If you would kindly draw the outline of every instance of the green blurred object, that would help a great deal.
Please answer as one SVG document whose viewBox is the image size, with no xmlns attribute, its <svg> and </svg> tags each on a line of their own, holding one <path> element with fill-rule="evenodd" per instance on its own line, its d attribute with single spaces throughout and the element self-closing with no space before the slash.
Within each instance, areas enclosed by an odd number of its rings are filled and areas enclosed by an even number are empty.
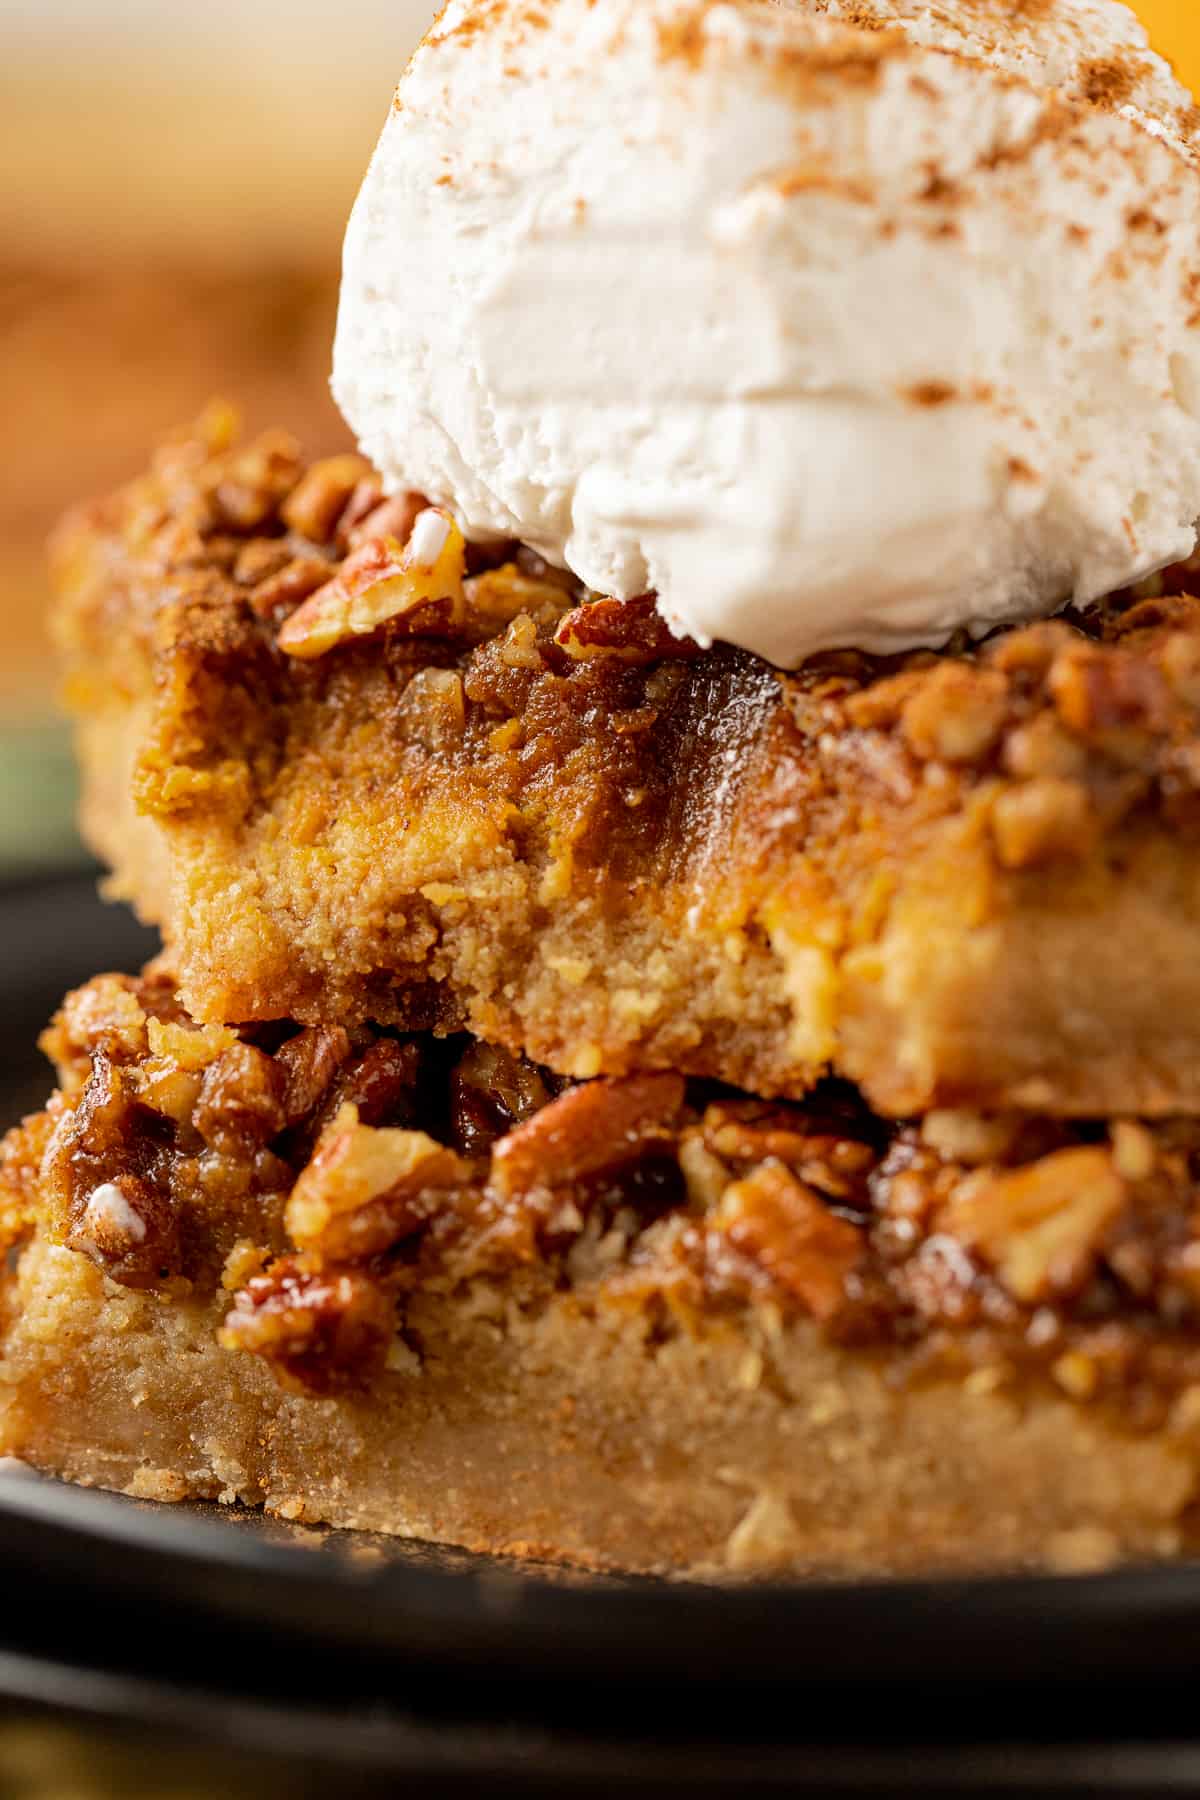
<svg viewBox="0 0 1200 1800">
<path fill-rule="evenodd" d="M 77 781 L 68 726 L 60 721 L 50 720 L 8 725 L 0 730 L 0 878 L 24 875 L 50 869 L 67 869 L 86 866 L 89 860 L 76 829 Z"/>
</svg>

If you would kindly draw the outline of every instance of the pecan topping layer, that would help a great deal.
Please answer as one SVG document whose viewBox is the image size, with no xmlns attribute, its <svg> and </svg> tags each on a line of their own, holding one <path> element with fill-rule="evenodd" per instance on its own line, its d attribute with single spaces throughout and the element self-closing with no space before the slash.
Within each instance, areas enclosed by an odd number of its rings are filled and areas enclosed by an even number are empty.
<svg viewBox="0 0 1200 1800">
<path fill-rule="evenodd" d="M 108 525 L 158 573 L 207 581 L 226 573 L 232 611 L 244 604 L 290 661 L 317 660 L 365 635 L 422 637 L 490 651 L 515 626 L 504 655 L 509 668 L 654 677 L 709 653 L 670 630 L 650 593 L 627 601 L 586 594 L 571 575 L 517 545 L 467 546 L 451 517 L 415 492 L 385 497 L 379 477 L 357 454 L 342 454 L 308 464 L 290 435 L 276 430 L 237 445 L 229 419 L 217 410 L 159 451 L 151 473 L 116 496 Z M 889 659 L 846 652 L 824 654 L 777 680 L 819 770 L 845 750 L 844 735 L 852 730 L 883 741 L 861 747 L 865 763 L 882 768 L 884 743 L 897 780 L 920 781 L 931 766 L 946 771 L 945 792 L 986 783 L 989 796 L 1016 795 L 1001 811 L 996 836 L 1001 866 L 1020 871 L 1053 857 L 1076 857 L 1135 808 L 1154 803 L 1190 819 L 1200 784 L 1200 613 L 1194 595 L 1200 569 L 1187 562 L 1142 585 L 1154 598 L 1122 593 L 1082 613 L 957 644 L 937 658 L 926 651 Z M 67 565 L 97 526 L 86 511 L 65 523 L 56 540 L 55 560 Z M 466 691 L 494 687 L 490 660 L 458 671 Z"/>
<path fill-rule="evenodd" d="M 0 1223 L 12 1244 L 39 1222 L 111 1280 L 131 1287 L 234 1292 L 221 1342 L 263 1357 L 289 1387 L 319 1395 L 385 1378 L 411 1293 L 518 1275 L 529 1293 L 575 1288 L 589 1304 L 649 1307 L 684 1330 L 715 1309 L 768 1305 L 776 1316 L 803 1318 L 838 1341 L 897 1345 L 916 1368 L 937 1357 L 959 1366 L 1032 1367 L 1080 1400 L 1114 1400 L 1143 1419 L 1200 1376 L 1200 1122 L 1116 1123 L 1111 1127 L 941 1110 L 915 1128 L 874 1118 L 849 1089 L 827 1086 L 802 1105 L 708 1093 L 669 1073 L 567 1084 L 504 1050 L 469 1040 L 436 1040 L 366 1028 L 196 1027 L 180 1010 L 164 974 L 102 978 L 69 998 L 46 1038 L 64 1079 L 48 1111 L 11 1136 L 0 1164 Z"/>
</svg>

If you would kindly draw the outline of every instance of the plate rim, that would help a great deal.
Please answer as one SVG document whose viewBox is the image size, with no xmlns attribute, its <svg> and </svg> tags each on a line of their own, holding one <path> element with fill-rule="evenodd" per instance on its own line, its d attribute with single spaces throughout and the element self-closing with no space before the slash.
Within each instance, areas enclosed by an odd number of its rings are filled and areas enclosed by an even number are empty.
<svg viewBox="0 0 1200 1800">
<path fill-rule="evenodd" d="M 345 1553 L 379 1538 L 307 1526 L 296 1543 L 280 1539 L 287 1528 L 242 1508 L 231 1518 L 213 1502 L 178 1507 L 70 1485 L 51 1476 L 0 1475 L 0 1560 L 32 1554 L 42 1573 L 104 1593 L 118 1570 L 121 1592 L 154 1603 L 169 1595 L 173 1610 L 286 1637 L 297 1650 L 307 1645 L 389 1659 L 419 1656 L 452 1663 L 493 1660 L 500 1647 L 512 1667 L 549 1667 L 557 1677 L 620 1663 L 620 1678 L 667 1669 L 684 1680 L 745 1688 L 809 1681 L 957 1682 L 1154 1678 L 1193 1673 L 1200 1634 L 1200 1562 L 1134 1566 L 1091 1574 L 996 1574 L 939 1578 L 803 1579 L 738 1584 L 598 1574 L 563 1580 L 561 1572 L 450 1550 L 463 1567 L 441 1568 L 405 1558 L 445 1548 L 396 1540 L 396 1558 L 364 1559 Z M 779 1649 L 791 1645 L 794 1653 L 782 1668 Z M 1159 1652 L 1148 1666 L 1148 1643 Z"/>
</svg>

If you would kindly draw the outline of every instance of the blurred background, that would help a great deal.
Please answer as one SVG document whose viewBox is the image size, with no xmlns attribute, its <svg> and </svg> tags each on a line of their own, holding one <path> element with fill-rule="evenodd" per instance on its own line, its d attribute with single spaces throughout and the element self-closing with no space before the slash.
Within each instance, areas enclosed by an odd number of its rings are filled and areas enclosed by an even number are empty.
<svg viewBox="0 0 1200 1800">
<path fill-rule="evenodd" d="M 250 426 L 270 421 L 287 425 L 318 451 L 342 437 L 326 384 L 343 225 L 403 61 L 435 9 L 434 0 L 345 0 L 337 8 L 307 0 L 213 0 L 194 8 L 151 0 L 1 0 L 0 22 L 0 443 L 5 474 L 0 495 L 0 867 L 8 871 L 78 857 L 71 824 L 73 781 L 65 734 L 54 717 L 54 671 L 44 637 L 43 539 L 65 505 L 135 473 L 158 434 L 188 419 L 215 393 L 236 400 Z M 1200 83 L 1200 0 L 1141 0 L 1140 9 L 1160 48 Z"/>
<path fill-rule="evenodd" d="M 44 538 L 66 505 L 136 473 L 156 436 L 194 415 L 215 394 L 235 400 L 249 425 L 284 423 L 316 450 L 341 443 L 343 433 L 326 389 L 341 239 L 349 209 L 406 56 L 436 9 L 434 0 L 349 0 L 338 8 L 303 0 L 209 0 L 200 8 L 149 0 L 1 0 L 0 19 L 0 456 L 6 477 L 0 485 L 0 871 L 34 868 L 79 856 L 72 829 L 73 779 L 65 731 L 55 718 L 53 666 L 45 636 Z"/>
</svg>

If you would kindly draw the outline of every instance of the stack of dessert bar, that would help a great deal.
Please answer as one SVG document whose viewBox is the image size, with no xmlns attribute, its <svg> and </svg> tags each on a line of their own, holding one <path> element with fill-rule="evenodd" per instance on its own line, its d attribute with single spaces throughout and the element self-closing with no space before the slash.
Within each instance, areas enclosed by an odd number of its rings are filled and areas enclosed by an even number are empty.
<svg viewBox="0 0 1200 1800">
<path fill-rule="evenodd" d="M 1200 605 L 1186 565 L 1094 610 L 890 660 L 836 651 L 785 674 L 746 652 L 673 637 L 648 601 L 599 599 L 516 543 L 468 547 L 449 513 L 383 487 L 356 455 L 309 464 L 282 431 L 243 445 L 219 408 L 127 488 L 66 522 L 53 551 L 90 839 L 112 867 L 111 890 L 162 926 L 166 952 L 137 978 L 103 974 L 69 997 L 45 1037 L 60 1088 L 6 1143 L 2 1451 L 71 1478 L 161 1499 L 203 1496 L 304 1518 L 620 1567 L 736 1570 L 1093 1562 L 1180 1548 L 1200 1466 Z"/>
</svg>

